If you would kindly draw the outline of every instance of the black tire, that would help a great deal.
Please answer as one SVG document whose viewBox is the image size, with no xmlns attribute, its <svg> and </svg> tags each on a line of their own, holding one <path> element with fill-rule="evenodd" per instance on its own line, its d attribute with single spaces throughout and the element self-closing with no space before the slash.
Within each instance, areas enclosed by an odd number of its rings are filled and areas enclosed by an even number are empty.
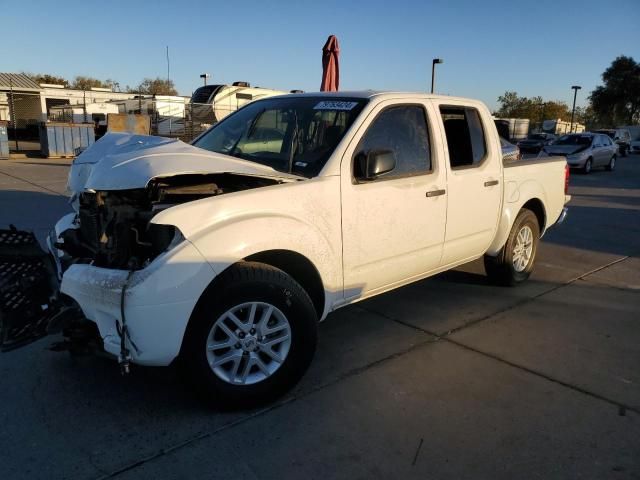
<svg viewBox="0 0 640 480">
<path fill-rule="evenodd" d="M 610 160 L 609 164 L 605 167 L 607 171 L 613 171 L 615 168 L 616 159 L 616 155 L 614 154 Z"/>
<path fill-rule="evenodd" d="M 254 262 L 243 262 L 232 266 L 219 276 L 203 295 L 192 316 L 186 333 L 181 353 L 182 367 L 198 393 L 204 395 L 205 399 L 222 408 L 245 408 L 257 406 L 274 400 L 284 394 L 298 382 L 308 368 L 313 358 L 317 342 L 317 330 L 318 318 L 312 302 L 305 290 L 285 272 L 265 264 Z M 276 307 L 283 313 L 290 327 L 291 341 L 288 354 L 277 370 L 264 380 L 248 385 L 232 384 L 218 376 L 210 366 L 206 347 L 209 335 L 217 320 L 228 310 L 248 302 L 263 302 Z"/>
<path fill-rule="evenodd" d="M 620 149 L 620 153 L 621 157 L 626 157 L 627 155 L 628 150 L 627 147 L 621 147 Z"/>
<path fill-rule="evenodd" d="M 536 215 L 531 211 L 527 209 L 522 209 L 517 216 L 507 240 L 504 246 L 496 257 L 485 255 L 484 259 L 485 271 L 491 282 L 499 285 L 510 286 L 514 286 L 528 279 L 534 266 L 540 234 L 540 228 Z M 514 250 L 517 244 L 518 234 L 526 225 L 530 228 L 532 235 L 532 248 L 531 255 L 524 269 L 519 272 L 515 267 L 513 262 L 514 254 Z"/>
<path fill-rule="evenodd" d="M 585 163 L 585 164 L 582 169 L 582 173 L 585 174 L 587 174 L 591 173 L 592 169 L 593 162 L 591 157 L 589 157 Z"/>
</svg>

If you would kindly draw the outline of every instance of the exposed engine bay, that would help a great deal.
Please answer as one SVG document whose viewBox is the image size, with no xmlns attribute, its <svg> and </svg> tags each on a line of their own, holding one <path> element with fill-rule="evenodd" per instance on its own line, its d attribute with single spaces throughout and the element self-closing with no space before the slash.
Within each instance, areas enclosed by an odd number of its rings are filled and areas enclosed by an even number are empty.
<svg viewBox="0 0 640 480">
<path fill-rule="evenodd" d="M 165 178 L 152 179 L 146 188 L 126 190 L 85 192 L 79 195 L 78 222 L 80 228 L 67 230 L 61 234 L 61 242 L 54 244 L 69 257 L 66 261 L 91 263 L 99 267 L 133 270 L 141 269 L 163 252 L 173 243 L 181 240 L 181 233 L 171 226 L 153 224 L 149 221 L 159 212 L 176 205 L 209 197 L 277 184 L 280 180 L 267 178 L 226 173 L 211 174 L 186 174 Z"/>
</svg>

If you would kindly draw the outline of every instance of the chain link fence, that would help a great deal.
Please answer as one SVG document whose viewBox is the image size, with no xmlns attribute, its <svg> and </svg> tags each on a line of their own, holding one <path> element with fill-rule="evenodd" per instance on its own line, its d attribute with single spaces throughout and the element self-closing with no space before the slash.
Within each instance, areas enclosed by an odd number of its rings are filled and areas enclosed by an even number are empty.
<svg viewBox="0 0 640 480">
<path fill-rule="evenodd" d="M 130 99 L 101 102 L 83 102 L 74 104 L 65 99 L 43 98 L 40 93 L 9 92 L 0 94 L 0 120 L 8 121 L 9 138 L 11 150 L 22 152 L 39 150 L 39 131 L 41 122 L 93 123 L 97 139 L 108 131 L 108 113 L 142 114 L 149 115 L 151 127 L 150 134 L 180 139 L 186 142 L 191 141 L 237 108 L 228 104 L 219 104 L 191 103 L 188 98 L 171 96 L 136 96 Z"/>
<path fill-rule="evenodd" d="M 227 105 L 222 105 L 198 103 L 193 103 L 180 99 L 159 96 L 155 98 L 140 97 L 124 101 L 111 102 L 119 105 L 117 113 L 138 114 L 144 114 L 149 115 L 151 122 L 151 134 L 165 137 L 178 138 L 186 142 L 191 141 L 223 118 L 237 109 Z"/>
</svg>

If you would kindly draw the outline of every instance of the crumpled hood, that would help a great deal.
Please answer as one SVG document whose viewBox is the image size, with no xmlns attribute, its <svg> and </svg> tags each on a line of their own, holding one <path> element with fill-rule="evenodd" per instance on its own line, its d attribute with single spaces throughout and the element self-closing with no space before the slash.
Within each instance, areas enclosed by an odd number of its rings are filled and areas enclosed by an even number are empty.
<svg viewBox="0 0 640 480">
<path fill-rule="evenodd" d="M 549 153 L 559 155 L 569 155 L 574 154 L 589 148 L 589 145 L 549 145 L 544 148 Z"/>
<path fill-rule="evenodd" d="M 123 190 L 147 187 L 150 179 L 185 174 L 231 173 L 243 175 L 277 178 L 299 181 L 300 177 L 283 173 L 266 166 L 228 156 L 207 151 L 187 144 L 179 140 L 160 137 L 122 133 L 108 133 L 74 160 L 69 176 L 68 188 L 76 194 L 87 189 L 98 190 Z"/>
</svg>

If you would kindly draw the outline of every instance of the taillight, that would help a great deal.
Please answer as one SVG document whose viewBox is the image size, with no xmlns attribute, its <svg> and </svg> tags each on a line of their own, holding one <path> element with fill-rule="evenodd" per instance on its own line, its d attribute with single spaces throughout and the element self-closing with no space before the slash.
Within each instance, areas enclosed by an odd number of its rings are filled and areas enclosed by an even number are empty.
<svg viewBox="0 0 640 480">
<path fill-rule="evenodd" d="M 565 195 L 568 194 L 569 183 L 570 173 L 570 168 L 568 164 L 566 164 L 565 167 L 565 187 L 564 189 Z"/>
</svg>

